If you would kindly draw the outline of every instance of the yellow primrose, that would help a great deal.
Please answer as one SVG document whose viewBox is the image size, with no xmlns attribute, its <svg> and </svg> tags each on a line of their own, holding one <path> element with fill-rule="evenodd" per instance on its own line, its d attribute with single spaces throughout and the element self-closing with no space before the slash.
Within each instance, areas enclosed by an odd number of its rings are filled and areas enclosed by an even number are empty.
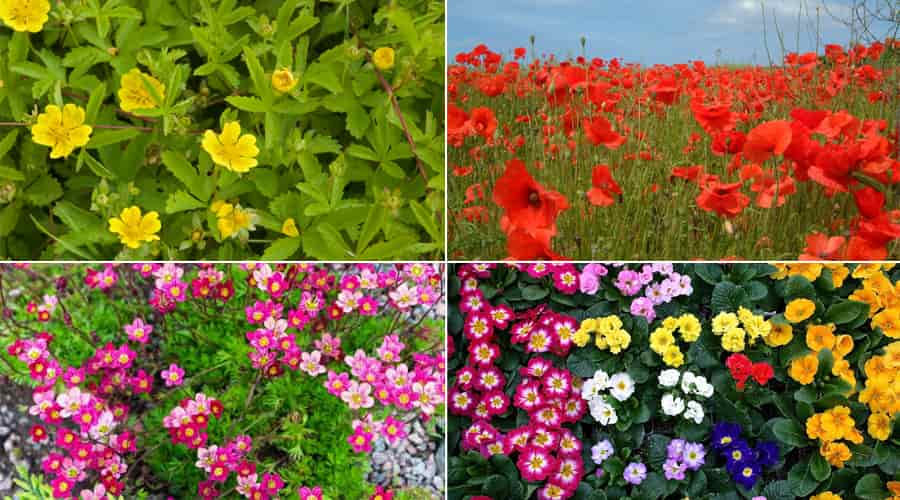
<svg viewBox="0 0 900 500">
<path fill-rule="evenodd" d="M 818 359 L 815 353 L 812 353 L 792 360 L 788 372 L 789 376 L 800 384 L 806 385 L 812 382 L 818 369 Z"/>
<path fill-rule="evenodd" d="M 842 497 L 830 491 L 826 491 L 813 496 L 808 500 L 842 500 Z"/>
<path fill-rule="evenodd" d="M 211 129 L 205 132 L 202 142 L 202 147 L 212 158 L 215 163 L 237 173 L 245 173 L 258 164 L 256 157 L 260 151 L 256 145 L 256 138 L 251 134 L 240 135 L 241 131 L 240 124 L 236 121 L 231 121 L 226 123 L 221 134 L 216 134 Z"/>
<path fill-rule="evenodd" d="M 712 325 L 712 330 L 714 334 L 721 335 L 734 328 L 739 326 L 740 322 L 738 316 L 733 313 L 727 312 L 722 312 L 713 318 Z"/>
<path fill-rule="evenodd" d="M 379 69 L 383 71 L 391 69 L 394 65 L 395 59 L 395 54 L 393 49 L 389 47 L 382 47 L 375 50 L 372 58 L 375 66 Z"/>
<path fill-rule="evenodd" d="M 792 323 L 797 323 L 806 320 L 814 314 L 816 307 L 814 302 L 805 298 L 798 299 L 795 299 L 788 303 L 784 315 L 786 319 Z"/>
<path fill-rule="evenodd" d="M 808 325 L 806 336 L 806 344 L 812 351 L 817 352 L 823 349 L 833 350 L 835 343 L 834 324 L 829 324 L 825 325 Z"/>
<path fill-rule="evenodd" d="M 14 29 L 15 31 L 36 33 L 41 31 L 48 18 L 48 14 L 50 10 L 50 4 L 48 0 L 2 0 L 0 3 L 0 18 L 7 25 Z"/>
<path fill-rule="evenodd" d="M 889 415 L 882 413 L 872 413 L 868 419 L 868 433 L 875 439 L 882 441 L 886 441 L 890 436 L 892 428 L 892 423 Z"/>
<path fill-rule="evenodd" d="M 678 322 L 677 326 L 683 340 L 687 342 L 693 342 L 698 339 L 702 331 L 701 323 L 693 314 L 684 314 L 678 318 Z"/>
<path fill-rule="evenodd" d="M 158 107 L 158 104 L 153 97 L 144 84 L 143 79 L 144 77 L 161 98 L 165 98 L 165 86 L 158 80 L 152 76 L 141 72 L 138 68 L 134 68 L 121 77 L 120 86 L 118 93 L 121 109 L 127 112 L 129 112 L 139 109 L 153 109 Z"/>
<path fill-rule="evenodd" d="M 130 248 L 134 249 L 140 247 L 143 242 L 155 241 L 160 239 L 156 233 L 160 231 L 161 225 L 157 211 L 151 211 L 142 216 L 140 207 L 134 206 L 123 209 L 119 217 L 114 217 L 109 220 L 109 230 L 113 233 L 118 235 L 121 242 Z"/>
<path fill-rule="evenodd" d="M 739 327 L 734 327 L 722 335 L 722 348 L 730 352 L 740 352 L 744 350 L 745 346 L 745 338 L 746 334 L 744 329 Z"/>
<path fill-rule="evenodd" d="M 763 338 L 766 344 L 771 347 L 777 347 L 787 345 L 793 338 L 793 332 L 791 324 L 782 324 L 776 323 L 772 325 L 772 329 L 769 335 Z"/>
<path fill-rule="evenodd" d="M 896 339 L 900 339 L 900 308 L 888 308 L 878 313 L 872 318 L 871 323 L 873 328 L 880 328 L 883 332 L 885 336 Z"/>
<path fill-rule="evenodd" d="M 84 109 L 73 104 L 67 104 L 61 109 L 55 105 L 46 105 L 45 112 L 38 115 L 37 122 L 31 129 L 33 141 L 37 144 L 51 147 L 50 159 L 67 157 L 78 147 L 82 147 L 88 143 L 93 128 L 84 124 L 85 116 Z"/>
</svg>

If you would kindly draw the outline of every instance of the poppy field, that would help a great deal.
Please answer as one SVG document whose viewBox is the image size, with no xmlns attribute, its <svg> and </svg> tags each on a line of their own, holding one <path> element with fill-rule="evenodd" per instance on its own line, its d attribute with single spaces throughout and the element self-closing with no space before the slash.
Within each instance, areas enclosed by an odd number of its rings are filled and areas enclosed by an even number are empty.
<svg viewBox="0 0 900 500">
<path fill-rule="evenodd" d="M 788 264 L 577 264 L 559 263 L 480 264 L 451 265 L 449 284 L 449 496 L 449 500 L 676 499 L 732 500 L 849 499 L 879 500 L 900 499 L 900 269 L 891 264 L 796 263 Z"/>
<path fill-rule="evenodd" d="M 311 0 L 3 0 L 0 4 L 0 258 L 19 260 L 327 260 L 331 261 L 435 258 L 444 256 L 444 3 L 440 0 L 318 2 Z"/>
<path fill-rule="evenodd" d="M 583 56 L 565 59 L 520 48 L 507 56 L 482 45 L 456 55 L 448 70 L 448 203 L 450 256 L 467 260 L 516 259 L 638 259 L 821 259 L 876 260 L 900 256 L 898 124 L 900 41 L 850 46 L 826 45 L 821 53 L 789 53 L 771 66 L 707 65 L 700 61 L 650 66 Z"/>
<path fill-rule="evenodd" d="M 410 460 L 388 474 L 372 476 L 375 453 L 401 449 L 434 450 L 443 442 L 445 389 L 443 268 L 418 263 L 390 265 L 185 265 L 140 263 L 124 265 L 44 265 L 8 264 L 0 267 L 0 382 L 29 388 L 19 405 L 34 421 L 26 438 L 46 451 L 19 469 L 15 498 L 89 500 L 191 498 L 339 500 L 422 500 L 443 497 L 443 484 L 398 482 Z"/>
</svg>

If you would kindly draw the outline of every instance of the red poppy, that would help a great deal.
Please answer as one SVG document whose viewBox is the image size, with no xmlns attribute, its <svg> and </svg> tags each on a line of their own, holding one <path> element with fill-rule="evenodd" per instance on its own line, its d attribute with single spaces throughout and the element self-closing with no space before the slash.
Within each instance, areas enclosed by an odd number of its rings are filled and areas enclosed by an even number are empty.
<svg viewBox="0 0 900 500">
<path fill-rule="evenodd" d="M 475 132 L 480 135 L 486 140 L 491 140 L 493 137 L 497 127 L 498 123 L 492 110 L 486 107 L 478 107 L 471 110 L 469 120 Z"/>
<path fill-rule="evenodd" d="M 868 186 L 857 190 L 853 193 L 856 205 L 858 210 L 862 216 L 871 219 L 877 218 L 881 213 L 886 201 L 885 194 L 878 190 Z"/>
<path fill-rule="evenodd" d="M 696 201 L 700 208 L 706 211 L 715 212 L 724 217 L 729 218 L 737 216 L 749 205 L 750 199 L 740 191 L 743 184 L 739 182 L 728 184 L 723 184 L 715 181 L 707 184 L 701 193 L 697 196 Z"/>
<path fill-rule="evenodd" d="M 474 133 L 469 117 L 465 111 L 451 103 L 447 107 L 447 128 L 448 144 L 455 147 L 460 147 L 463 145 L 465 138 Z"/>
<path fill-rule="evenodd" d="M 614 179 L 607 165 L 598 165 L 593 168 L 592 177 L 592 186 L 594 187 L 587 192 L 587 196 L 590 202 L 594 205 L 603 207 L 613 205 L 617 197 L 622 195 L 622 191 L 620 187 Z"/>
<path fill-rule="evenodd" d="M 798 259 L 803 260 L 829 260 L 839 258 L 846 241 L 844 237 L 838 236 L 830 237 L 825 234 L 816 232 L 807 236 L 806 239 L 807 245 L 803 252 Z"/>
<path fill-rule="evenodd" d="M 829 190 L 845 192 L 849 191 L 849 185 L 857 182 L 851 175 L 857 162 L 859 150 L 858 146 L 854 144 L 849 147 L 834 145 L 829 145 L 817 154 L 808 172 L 808 177 Z"/>
<path fill-rule="evenodd" d="M 678 167 L 673 167 L 670 175 L 670 179 L 675 178 L 679 178 L 696 183 L 704 174 L 704 165 L 692 165 L 694 166 Z"/>
<path fill-rule="evenodd" d="M 743 150 L 746 139 L 746 135 L 739 131 L 732 131 L 726 132 L 718 132 L 713 138 L 711 149 L 713 153 L 719 156 L 722 156 L 726 154 L 735 154 Z"/>
<path fill-rule="evenodd" d="M 526 55 L 526 49 L 521 47 L 519 47 L 514 49 L 514 58 L 516 59 L 520 59 L 525 57 Z"/>
<path fill-rule="evenodd" d="M 616 149 L 625 143 L 625 137 L 619 134 L 614 131 L 610 122 L 603 115 L 597 115 L 590 119 L 585 119 L 582 123 L 584 131 L 589 141 L 596 146 L 603 145 L 610 149 Z"/>
<path fill-rule="evenodd" d="M 494 202 L 504 208 L 512 226 L 528 230 L 552 227 L 559 213 L 569 207 L 566 197 L 556 191 L 548 190 L 534 180 L 521 160 L 513 159 L 506 162 L 506 169 L 504 174 L 499 178 L 495 184 L 493 195 Z"/>
<path fill-rule="evenodd" d="M 733 129 L 736 122 L 737 118 L 730 110 L 731 102 L 719 103 L 714 103 L 706 107 L 701 100 L 692 100 L 690 104 L 690 108 L 695 119 L 705 131 L 711 135 L 718 132 L 727 132 Z"/>
<path fill-rule="evenodd" d="M 533 231 L 527 231 L 520 229 L 516 229 L 507 234 L 507 248 L 508 258 L 512 260 L 524 261 L 545 260 L 566 260 L 564 257 L 552 251 L 551 246 L 551 240 L 556 232 L 555 228 L 551 229 L 541 229 Z"/>
<path fill-rule="evenodd" d="M 877 261 L 886 260 L 888 253 L 885 245 L 879 245 L 860 236 L 854 236 L 850 238 L 845 258 L 849 260 L 860 261 Z"/>
<path fill-rule="evenodd" d="M 775 120 L 760 124 L 750 131 L 746 139 L 743 150 L 745 157 L 751 161 L 759 163 L 763 163 L 774 155 L 778 155 L 783 154 L 790 144 L 792 136 L 792 130 L 789 122 L 782 120 Z"/>
</svg>

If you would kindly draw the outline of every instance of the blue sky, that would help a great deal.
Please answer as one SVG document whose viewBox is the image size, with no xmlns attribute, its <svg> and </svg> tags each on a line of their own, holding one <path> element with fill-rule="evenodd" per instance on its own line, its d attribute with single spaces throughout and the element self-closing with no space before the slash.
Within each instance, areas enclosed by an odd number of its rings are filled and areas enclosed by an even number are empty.
<svg viewBox="0 0 900 500">
<path fill-rule="evenodd" d="M 587 37 L 586 52 L 589 57 L 622 58 L 626 62 L 639 62 L 646 65 L 657 63 L 667 64 L 701 60 L 711 63 L 719 63 L 768 64 L 763 34 L 763 19 L 759 0 L 447 0 L 448 16 L 448 47 L 451 60 L 456 53 L 469 50 L 479 43 L 485 43 L 493 50 L 508 53 L 515 47 L 529 47 L 529 35 L 536 35 L 536 48 L 539 54 L 581 55 L 580 36 Z M 824 2 L 832 14 L 848 18 L 850 0 L 765 0 L 769 50 L 777 63 L 781 61 L 781 48 L 775 33 L 774 17 L 783 34 L 787 51 L 796 51 L 799 31 L 800 52 L 815 50 L 816 8 Z M 834 20 L 821 8 L 820 27 L 822 43 L 847 44 L 851 37 L 851 30 Z M 798 11 L 803 7 L 803 14 L 798 31 Z"/>
</svg>

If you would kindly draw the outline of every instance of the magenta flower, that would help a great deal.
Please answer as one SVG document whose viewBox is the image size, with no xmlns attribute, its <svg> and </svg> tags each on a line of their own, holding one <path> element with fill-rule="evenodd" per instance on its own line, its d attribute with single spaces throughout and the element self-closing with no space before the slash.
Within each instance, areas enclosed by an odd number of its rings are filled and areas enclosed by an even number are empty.
<svg viewBox="0 0 900 500">
<path fill-rule="evenodd" d="M 144 344 L 148 343 L 149 339 L 149 335 L 153 332 L 153 326 L 145 323 L 142 318 L 136 317 L 131 324 L 125 325 L 124 330 L 130 340 Z"/>
<path fill-rule="evenodd" d="M 317 486 L 313 488 L 305 487 L 300 487 L 298 492 L 299 494 L 300 500 L 322 500 L 322 494 L 321 487 Z"/>
<path fill-rule="evenodd" d="M 167 370 L 163 370 L 162 374 L 161 374 L 165 382 L 165 385 L 168 387 L 180 386 L 183 382 L 184 370 L 180 368 L 176 363 L 172 363 Z"/>
</svg>

